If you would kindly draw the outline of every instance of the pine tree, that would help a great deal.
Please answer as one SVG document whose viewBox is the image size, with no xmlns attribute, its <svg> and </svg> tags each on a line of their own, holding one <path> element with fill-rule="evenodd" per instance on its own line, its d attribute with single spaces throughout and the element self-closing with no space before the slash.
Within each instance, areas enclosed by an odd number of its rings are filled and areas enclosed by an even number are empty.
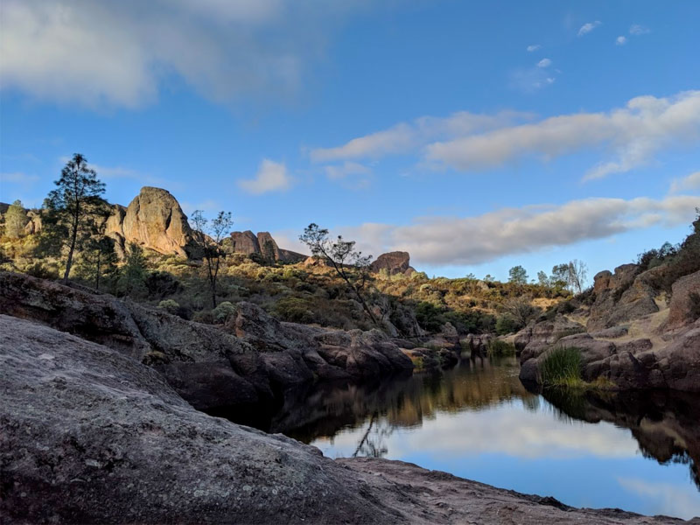
<svg viewBox="0 0 700 525">
<path fill-rule="evenodd" d="M 51 241 L 46 244 L 61 250 L 67 248 L 67 258 L 63 280 L 68 281 L 76 252 L 80 252 L 83 243 L 96 233 L 99 220 L 109 213 L 107 203 L 102 197 L 105 191 L 105 185 L 97 179 L 97 173 L 88 166 L 87 160 L 82 154 L 75 154 L 63 169 L 59 180 L 55 181 L 56 189 L 50 192 L 44 204 L 45 236 Z"/>
</svg>

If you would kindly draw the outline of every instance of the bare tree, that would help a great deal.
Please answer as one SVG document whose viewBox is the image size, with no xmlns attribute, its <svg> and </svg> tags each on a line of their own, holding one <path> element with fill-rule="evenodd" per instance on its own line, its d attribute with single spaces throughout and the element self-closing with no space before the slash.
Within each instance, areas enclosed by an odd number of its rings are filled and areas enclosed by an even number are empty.
<svg viewBox="0 0 700 525">
<path fill-rule="evenodd" d="M 200 250 L 206 265 L 207 272 L 210 288 L 212 303 L 212 307 L 216 308 L 217 304 L 216 295 L 218 274 L 220 269 L 221 261 L 225 256 L 225 252 L 222 248 L 221 243 L 224 237 L 230 232 L 233 222 L 230 212 L 220 211 L 214 219 L 210 220 L 206 219 L 201 210 L 196 210 L 192 215 L 192 220 L 195 228 L 199 233 L 195 236 L 195 240 Z"/>
<path fill-rule="evenodd" d="M 567 280 L 571 290 L 579 294 L 582 293 L 588 274 L 588 269 L 586 264 L 582 261 L 575 259 L 568 263 L 567 274 Z"/>
<path fill-rule="evenodd" d="M 354 294 L 374 324 L 377 325 L 377 320 L 363 296 L 363 292 L 369 278 L 369 267 L 372 259 L 371 255 L 363 256 L 361 252 L 355 249 L 355 241 L 346 241 L 339 235 L 335 241 L 329 238 L 329 230 L 320 228 L 317 224 L 311 223 L 299 238 L 304 243 L 308 246 L 314 256 L 320 256 L 329 264 L 344 281 L 348 287 Z"/>
</svg>

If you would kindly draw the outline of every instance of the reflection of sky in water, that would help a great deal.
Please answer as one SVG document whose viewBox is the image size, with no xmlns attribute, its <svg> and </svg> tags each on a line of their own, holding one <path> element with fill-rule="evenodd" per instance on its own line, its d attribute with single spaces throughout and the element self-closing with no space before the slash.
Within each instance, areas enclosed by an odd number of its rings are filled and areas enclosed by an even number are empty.
<svg viewBox="0 0 700 525">
<path fill-rule="evenodd" d="M 688 466 L 683 464 L 660 465 L 654 460 L 644 458 L 630 431 L 606 422 L 592 424 L 560 417 L 549 403 L 541 398 L 538 408 L 526 408 L 522 401 L 513 399 L 484 410 L 453 413 L 437 412 L 430 418 L 423 418 L 422 425 L 411 428 L 392 426 L 381 416 L 374 421 L 366 440 L 369 445 L 386 451 L 383 457 L 411 462 L 430 469 L 446 471 L 462 477 L 525 493 L 553 496 L 566 504 L 581 507 L 617 507 L 649 515 L 664 514 L 687 518 L 700 515 L 700 493 L 690 481 Z M 333 439 L 321 438 L 311 442 L 330 457 L 352 457 L 370 425 L 369 419 L 357 428 L 341 430 Z"/>
</svg>

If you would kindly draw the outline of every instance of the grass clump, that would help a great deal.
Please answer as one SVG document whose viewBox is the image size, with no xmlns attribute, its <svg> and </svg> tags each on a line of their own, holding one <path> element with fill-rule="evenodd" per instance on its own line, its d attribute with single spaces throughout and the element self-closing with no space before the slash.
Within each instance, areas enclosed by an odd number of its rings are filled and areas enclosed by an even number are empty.
<svg viewBox="0 0 700 525">
<path fill-rule="evenodd" d="M 498 357 L 513 356 L 517 353 L 514 345 L 505 341 L 497 339 L 492 339 L 488 344 L 487 351 L 489 356 L 494 357 Z"/>
<path fill-rule="evenodd" d="M 582 370 L 581 353 L 580 349 L 573 347 L 556 347 L 546 356 L 542 363 L 541 370 L 541 381 L 546 386 L 582 387 L 587 385 L 582 378 Z"/>
</svg>

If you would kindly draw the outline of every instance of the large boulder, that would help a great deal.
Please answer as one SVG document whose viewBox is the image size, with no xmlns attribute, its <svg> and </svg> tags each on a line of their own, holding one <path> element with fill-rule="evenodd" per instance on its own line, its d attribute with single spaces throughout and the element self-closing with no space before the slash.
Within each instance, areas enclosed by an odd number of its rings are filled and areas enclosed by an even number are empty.
<svg viewBox="0 0 700 525">
<path fill-rule="evenodd" d="M 38 324 L 0 315 L 0 383 L 3 392 L 0 407 L 0 476 L 2 483 L 0 514 L 6 523 L 274 523 L 278 522 L 337 523 L 503 523 L 503 515 L 516 516 L 519 524 L 672 523 L 677 521 L 662 517 L 648 518 L 616 510 L 572 509 L 551 498 L 526 496 L 400 462 L 371 459 L 330 460 L 316 449 L 280 435 L 270 435 L 198 412 L 185 402 L 155 371 L 111 349 Z"/>
<path fill-rule="evenodd" d="M 133 243 L 154 251 L 164 254 L 187 257 L 193 238 L 193 232 L 177 200 L 166 190 L 153 187 L 143 187 L 125 210 L 119 206 L 115 206 L 112 216 L 107 221 L 106 235 L 115 239 L 119 247 L 123 250 L 125 244 Z"/>
<path fill-rule="evenodd" d="M 576 334 L 584 333 L 585 329 L 581 324 L 571 320 L 561 314 L 557 314 L 554 319 L 544 321 L 537 323 L 532 323 L 516 334 L 514 339 L 514 343 L 516 350 L 520 355 L 521 363 L 533 357 L 536 357 L 563 338 Z"/>
<path fill-rule="evenodd" d="M 232 232 L 230 236 L 231 240 L 231 249 L 233 253 L 240 253 L 245 255 L 260 254 L 260 246 L 257 238 L 253 232 L 249 230 L 242 232 Z"/>
<path fill-rule="evenodd" d="M 672 285 L 672 296 L 669 308 L 669 316 L 665 328 L 666 330 L 671 331 L 686 327 L 690 325 L 696 321 L 700 315 L 700 271 L 681 278 Z"/>
<path fill-rule="evenodd" d="M 400 273 L 404 274 L 410 271 L 410 256 L 408 252 L 397 251 L 388 253 L 382 254 L 374 261 L 371 263 L 370 267 L 371 271 L 377 273 L 382 270 L 386 270 L 391 275 Z"/>
<path fill-rule="evenodd" d="M 607 271 L 601 272 L 594 277 L 594 291 L 595 301 L 591 307 L 587 328 L 590 332 L 602 331 L 659 311 L 659 307 L 654 300 L 657 293 L 636 264 L 628 264 L 617 267 L 614 274 Z"/>
</svg>

